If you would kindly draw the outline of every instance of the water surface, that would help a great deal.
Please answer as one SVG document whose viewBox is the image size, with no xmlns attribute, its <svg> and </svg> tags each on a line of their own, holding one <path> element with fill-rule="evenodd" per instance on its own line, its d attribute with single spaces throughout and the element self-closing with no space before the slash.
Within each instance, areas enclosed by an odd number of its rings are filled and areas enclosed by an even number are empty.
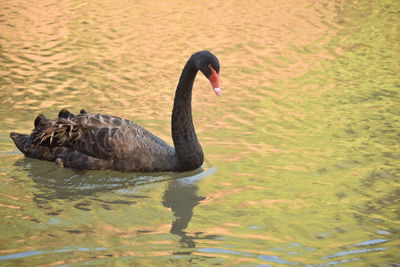
<svg viewBox="0 0 400 267">
<path fill-rule="evenodd" d="M 221 265 L 226 266 L 400 266 L 399 217 L 400 136 L 399 25 L 399 1 L 230 1 L 105 1 L 45 0 L 32 2 L 20 0 L 3 0 L 0 5 L 0 221 L 0 265 L 13 266 L 153 266 Z M 215 97 L 205 77 L 199 75 L 195 83 L 193 105 L 195 127 L 206 156 L 206 162 L 201 170 L 182 174 L 164 173 L 148 174 L 105 171 L 77 171 L 55 167 L 53 163 L 24 158 L 9 138 L 10 131 L 27 133 L 32 129 L 34 118 L 41 113 L 53 118 L 62 107 L 76 112 L 83 108 L 90 112 L 100 112 L 128 118 L 140 124 L 170 143 L 170 117 L 174 90 L 182 67 L 191 54 L 204 48 L 212 51 L 220 58 L 222 97 Z"/>
</svg>

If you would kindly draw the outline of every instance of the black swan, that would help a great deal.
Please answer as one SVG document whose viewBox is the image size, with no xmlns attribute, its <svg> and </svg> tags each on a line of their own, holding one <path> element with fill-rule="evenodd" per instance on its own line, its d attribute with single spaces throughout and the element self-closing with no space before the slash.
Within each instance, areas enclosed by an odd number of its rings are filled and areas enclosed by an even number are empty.
<svg viewBox="0 0 400 267">
<path fill-rule="evenodd" d="M 88 114 L 82 109 L 79 115 L 74 115 L 65 109 L 61 110 L 56 119 L 52 120 L 46 118 L 41 114 L 35 119 L 33 132 L 29 135 L 12 132 L 10 135 L 18 149 L 27 156 L 32 158 L 51 161 L 55 161 L 58 166 L 84 170 L 93 169 L 110 169 L 124 171 L 152 172 L 161 171 L 189 171 L 199 168 L 203 163 L 204 157 L 201 145 L 198 140 L 193 126 L 191 104 L 193 83 L 199 69 L 208 78 L 217 96 L 221 93 L 219 86 L 219 74 L 220 66 L 217 57 L 208 51 L 202 51 L 192 55 L 183 68 L 175 94 L 172 116 L 172 136 L 174 147 L 169 146 L 168 144 L 145 129 L 128 120 L 113 116 L 98 114 Z"/>
</svg>

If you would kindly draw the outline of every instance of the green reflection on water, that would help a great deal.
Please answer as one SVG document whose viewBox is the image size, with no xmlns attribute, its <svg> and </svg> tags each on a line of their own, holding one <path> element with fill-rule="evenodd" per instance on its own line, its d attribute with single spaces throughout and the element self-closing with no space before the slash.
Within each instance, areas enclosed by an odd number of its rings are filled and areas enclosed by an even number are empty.
<svg viewBox="0 0 400 267">
<path fill-rule="evenodd" d="M 231 1 L 194 5 L 180 2 L 135 4 L 122 1 L 119 9 L 106 3 L 81 4 L 71 1 L 64 8 L 50 2 L 48 21 L 40 21 L 40 13 L 27 14 L 18 6 L 6 2 L 5 20 L 10 26 L 3 26 L 1 63 L 0 152 L 1 256 L 14 255 L 13 259 L 4 259 L 7 264 L 86 264 L 99 265 L 214 264 L 235 265 L 344 264 L 355 266 L 398 263 L 399 230 L 399 86 L 399 3 L 395 1 L 306 2 L 302 5 L 288 2 L 236 4 Z M 44 111 L 51 118 L 62 107 L 108 113 L 133 119 L 169 141 L 169 120 L 173 90 L 181 67 L 188 54 L 204 48 L 214 51 L 221 59 L 224 96 L 212 99 L 207 83 L 199 77 L 194 94 L 195 124 L 208 161 L 204 171 L 217 169 L 214 174 L 185 182 L 181 174 L 159 174 L 152 176 L 107 172 L 79 172 L 57 168 L 51 163 L 25 159 L 16 151 L 8 136 L 9 131 L 29 132 L 34 116 Z M 219 35 L 205 36 L 211 25 L 219 25 Z M 46 25 L 54 25 L 57 32 L 47 31 Z M 21 16 L 12 16 L 12 10 Z"/>
</svg>

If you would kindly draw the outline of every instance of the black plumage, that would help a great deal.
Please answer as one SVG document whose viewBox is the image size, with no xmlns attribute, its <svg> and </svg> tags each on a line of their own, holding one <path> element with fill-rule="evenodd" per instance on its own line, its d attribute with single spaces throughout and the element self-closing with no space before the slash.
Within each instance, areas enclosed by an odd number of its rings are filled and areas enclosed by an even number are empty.
<svg viewBox="0 0 400 267">
<path fill-rule="evenodd" d="M 45 160 L 54 161 L 61 167 L 69 167 L 79 169 L 111 169 L 125 171 L 140 171 L 144 172 L 157 171 L 183 171 L 194 170 L 202 165 L 204 158 L 202 149 L 196 135 L 192 120 L 191 101 L 193 83 L 196 75 L 199 70 L 209 79 L 216 93 L 221 93 L 218 86 L 219 61 L 213 54 L 207 51 L 202 51 L 191 56 L 183 70 L 176 90 L 172 115 L 172 136 L 174 143 L 174 148 L 148 131 L 131 121 L 117 117 L 101 114 L 88 114 L 85 110 L 81 110 L 79 115 L 74 115 L 65 109 L 61 110 L 55 120 L 48 119 L 42 114 L 37 117 L 34 122 L 35 127 L 30 135 L 11 133 L 11 137 L 20 151 L 29 157 Z"/>
</svg>

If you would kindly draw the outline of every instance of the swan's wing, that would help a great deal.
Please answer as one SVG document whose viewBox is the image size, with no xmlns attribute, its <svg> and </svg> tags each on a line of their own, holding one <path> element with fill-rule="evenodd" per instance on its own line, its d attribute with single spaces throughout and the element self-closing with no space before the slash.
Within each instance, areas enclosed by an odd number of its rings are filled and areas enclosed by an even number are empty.
<svg viewBox="0 0 400 267">
<path fill-rule="evenodd" d="M 84 112 L 80 115 L 76 116 L 72 115 L 59 116 L 55 121 L 48 120 L 43 126 L 33 131 L 31 138 L 35 144 L 53 147 L 58 146 L 69 147 L 82 153 L 99 158 L 108 159 L 122 159 L 142 157 L 143 159 L 148 158 L 154 158 L 156 154 L 173 154 L 173 149 L 161 139 L 153 135 L 145 129 L 128 120 L 117 117 L 100 114 L 87 114 Z"/>
<path fill-rule="evenodd" d="M 75 115 L 70 112 L 66 109 L 63 109 L 59 112 L 58 117 L 59 118 L 67 119 L 71 120 L 76 119 L 77 115 L 76 117 Z M 84 115 L 87 115 L 87 113 L 85 109 L 81 109 L 80 112 L 81 113 L 77 116 Z"/>
</svg>

